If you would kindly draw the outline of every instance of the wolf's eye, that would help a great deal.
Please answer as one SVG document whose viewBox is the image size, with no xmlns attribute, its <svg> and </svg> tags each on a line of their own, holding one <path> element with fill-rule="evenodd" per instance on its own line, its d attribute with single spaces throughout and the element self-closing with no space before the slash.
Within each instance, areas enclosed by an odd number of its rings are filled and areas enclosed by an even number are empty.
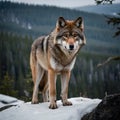
<svg viewBox="0 0 120 120">
<path fill-rule="evenodd" d="M 64 34 L 63 36 L 64 38 L 68 38 L 69 36 L 69 34 Z"/>
<path fill-rule="evenodd" d="M 77 37 L 79 35 L 77 34 L 73 34 L 73 37 Z"/>
</svg>

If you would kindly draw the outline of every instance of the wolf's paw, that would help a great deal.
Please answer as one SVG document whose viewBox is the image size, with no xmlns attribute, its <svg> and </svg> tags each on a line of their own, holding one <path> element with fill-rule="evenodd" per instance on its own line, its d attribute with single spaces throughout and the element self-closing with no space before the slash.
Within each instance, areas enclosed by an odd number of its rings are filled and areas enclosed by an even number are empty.
<svg viewBox="0 0 120 120">
<path fill-rule="evenodd" d="M 36 100 L 32 100 L 31 104 L 38 104 L 39 102 L 37 98 Z"/>
<path fill-rule="evenodd" d="M 67 100 L 65 101 L 61 101 L 63 102 L 63 106 L 71 106 L 72 104 L 73 103 Z"/>
<path fill-rule="evenodd" d="M 49 107 L 50 109 L 54 109 L 58 108 L 56 102 L 51 102 L 53 103 L 50 103 Z"/>
</svg>

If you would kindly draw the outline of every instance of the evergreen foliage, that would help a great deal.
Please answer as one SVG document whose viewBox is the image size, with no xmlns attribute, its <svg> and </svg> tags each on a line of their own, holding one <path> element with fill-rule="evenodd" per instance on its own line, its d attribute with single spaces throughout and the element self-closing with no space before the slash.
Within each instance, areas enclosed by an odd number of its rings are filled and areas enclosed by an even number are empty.
<svg viewBox="0 0 120 120">
<path fill-rule="evenodd" d="M 112 2 L 116 0 L 96 0 L 95 1 L 97 5 L 102 4 L 111 4 L 114 3 Z"/>
<path fill-rule="evenodd" d="M 0 93 L 5 94 L 10 96 L 19 97 L 17 95 L 18 91 L 16 90 L 14 90 L 14 80 L 11 78 L 10 77 L 8 74 L 8 72 L 4 77 L 2 81 L 0 81 Z"/>
<path fill-rule="evenodd" d="M 32 38 L 26 36 L 24 37 L 12 34 L 1 32 L 0 35 L 0 57 L 1 55 L 0 62 L 0 80 L 1 84 L 0 85 L 1 89 L 0 92 L 8 94 L 10 92 L 11 94 L 13 90 L 18 91 L 16 94 L 17 94 L 17 97 L 22 97 L 20 96 L 24 95 L 24 85 L 28 82 L 24 80 L 29 72 L 27 71 L 30 71 L 29 65 L 29 61 L 30 47 L 32 43 Z M 4 92 L 5 90 L 6 88 L 6 92 Z"/>
</svg>

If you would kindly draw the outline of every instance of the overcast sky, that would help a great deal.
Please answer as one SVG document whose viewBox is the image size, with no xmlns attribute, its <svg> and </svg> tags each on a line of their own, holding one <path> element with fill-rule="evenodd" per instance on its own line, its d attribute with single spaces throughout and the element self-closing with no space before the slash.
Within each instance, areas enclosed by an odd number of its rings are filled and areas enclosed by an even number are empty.
<svg viewBox="0 0 120 120">
<path fill-rule="evenodd" d="M 62 7 L 74 7 L 78 6 L 76 7 L 80 6 L 91 5 L 95 5 L 95 1 L 93 0 L 11 0 L 9 1 L 20 2 L 32 4 L 36 4 L 43 5 L 43 4 L 48 5 L 52 5 Z M 119 3 L 118 2 L 120 3 L 120 0 L 115 0 L 114 4 L 115 3 Z"/>
</svg>

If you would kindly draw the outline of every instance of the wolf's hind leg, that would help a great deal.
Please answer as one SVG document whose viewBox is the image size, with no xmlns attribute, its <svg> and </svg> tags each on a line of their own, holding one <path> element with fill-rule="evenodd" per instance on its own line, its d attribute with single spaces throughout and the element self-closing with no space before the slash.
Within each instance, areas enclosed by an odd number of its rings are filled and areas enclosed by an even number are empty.
<svg viewBox="0 0 120 120">
<path fill-rule="evenodd" d="M 48 89 L 48 73 L 49 72 L 45 71 L 42 79 L 40 83 L 40 87 L 42 92 L 43 102 L 48 102 L 49 101 L 49 97 L 47 96 L 49 96 Z"/>
<path fill-rule="evenodd" d="M 38 95 L 39 85 L 42 78 L 44 74 L 44 69 L 42 68 L 41 67 L 39 64 L 37 64 L 36 69 L 36 81 L 34 82 L 34 86 L 32 100 L 32 104 L 37 104 L 39 102 L 38 99 Z"/>
<path fill-rule="evenodd" d="M 48 102 L 49 100 L 49 94 L 48 89 L 46 90 L 42 93 L 43 99 L 44 102 Z"/>
</svg>

